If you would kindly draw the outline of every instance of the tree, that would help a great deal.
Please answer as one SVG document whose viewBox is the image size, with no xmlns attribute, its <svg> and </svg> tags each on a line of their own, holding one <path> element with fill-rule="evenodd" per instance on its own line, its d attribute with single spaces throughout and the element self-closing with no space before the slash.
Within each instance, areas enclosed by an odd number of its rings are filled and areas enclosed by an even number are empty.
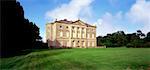
<svg viewBox="0 0 150 70">
<path fill-rule="evenodd" d="M 123 31 L 119 31 L 112 34 L 113 41 L 111 41 L 117 45 L 115 46 L 124 46 L 126 44 L 127 40 L 124 32 Z"/>
<path fill-rule="evenodd" d="M 1 51 L 1 56 L 10 56 L 20 53 L 20 51 L 28 49 L 32 49 L 39 38 L 40 39 L 42 38 L 39 35 L 39 29 L 36 25 L 35 23 L 31 22 L 27 19 L 24 16 L 24 12 L 23 8 L 17 0 L 17 2 L 15 1 L 9 1 L 6 0 L 2 1 L 2 18 L 3 16 L 2 23 L 2 45 L 1 49 L 0 53 Z"/>
<path fill-rule="evenodd" d="M 97 46 L 102 46 L 102 44 L 101 40 L 103 37 L 102 36 L 98 36 L 97 38 L 96 36 L 97 42 Z"/>
<path fill-rule="evenodd" d="M 144 39 L 145 44 L 144 45 L 145 47 L 149 47 L 150 49 L 150 33 L 149 31 Z"/>
<path fill-rule="evenodd" d="M 137 34 L 136 32 L 137 36 L 141 37 L 139 38 L 144 38 L 145 36 L 144 32 L 143 34 L 141 30 L 137 30 Z"/>
<path fill-rule="evenodd" d="M 146 43 L 147 42 L 150 42 L 150 32 L 148 32 L 145 38 Z"/>
<path fill-rule="evenodd" d="M 108 34 L 105 36 L 104 37 L 100 36 L 97 37 L 97 44 L 98 46 L 105 45 L 107 47 L 119 47 L 123 46 L 137 48 L 150 47 L 150 32 L 147 33 L 146 38 L 145 36 L 144 32 L 143 34 L 141 30 L 137 30 L 137 32 L 129 34 L 126 34 L 122 31 L 118 31 L 111 34 Z"/>
<path fill-rule="evenodd" d="M 110 34 L 105 35 L 107 36 L 101 37 L 102 36 L 97 37 L 98 45 L 106 45 L 108 47 L 117 47 L 124 46 L 125 45 L 127 40 L 124 32 L 122 31 L 117 31 L 117 32 Z"/>
</svg>

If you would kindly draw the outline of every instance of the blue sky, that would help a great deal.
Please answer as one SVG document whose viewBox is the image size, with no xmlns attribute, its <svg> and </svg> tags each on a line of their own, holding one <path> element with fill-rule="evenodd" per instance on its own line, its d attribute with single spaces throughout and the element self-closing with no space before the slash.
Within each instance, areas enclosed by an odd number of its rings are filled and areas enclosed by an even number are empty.
<svg viewBox="0 0 150 70">
<path fill-rule="evenodd" d="M 48 22 L 52 22 L 56 19 L 58 20 L 62 19 L 66 19 L 76 21 L 74 20 L 80 19 L 83 21 L 93 25 L 93 24 L 97 26 L 97 36 L 101 35 L 103 36 L 107 34 L 107 33 L 111 33 L 121 30 L 125 31 L 125 33 L 130 33 L 135 32 L 139 29 L 146 33 L 150 31 L 150 0 L 18 0 L 21 4 L 23 7 L 25 13 L 25 17 L 29 19 L 30 21 L 35 22 L 40 29 L 40 34 L 43 38 L 44 41 L 45 39 L 45 24 Z"/>
</svg>

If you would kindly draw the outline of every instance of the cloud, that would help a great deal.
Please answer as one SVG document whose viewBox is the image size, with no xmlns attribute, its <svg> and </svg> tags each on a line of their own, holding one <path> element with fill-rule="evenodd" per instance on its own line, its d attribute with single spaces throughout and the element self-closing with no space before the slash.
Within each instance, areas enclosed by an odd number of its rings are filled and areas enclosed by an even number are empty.
<svg viewBox="0 0 150 70">
<path fill-rule="evenodd" d="M 109 12 L 105 12 L 104 15 L 99 18 L 94 22 L 90 20 L 93 19 L 93 14 L 91 3 L 95 0 L 71 0 L 69 3 L 65 4 L 63 4 L 52 10 L 46 12 L 46 18 L 51 21 L 56 19 L 60 20 L 60 19 L 77 20 L 79 18 L 86 22 L 91 23 L 92 23 L 96 24 L 97 28 L 97 36 L 101 35 L 103 36 L 109 33 L 112 33 L 121 30 L 125 31 L 127 33 L 134 31 L 134 32 L 137 30 L 133 30 L 136 26 L 136 29 L 141 27 L 141 26 L 137 26 L 137 24 L 140 25 L 139 24 L 143 26 L 141 30 L 145 33 L 148 33 L 146 32 L 150 31 L 150 1 L 141 0 L 137 0 L 135 4 L 133 4 L 129 10 L 129 11 L 122 13 L 122 11 L 116 12 L 118 13 L 113 14 Z M 109 0 L 112 5 L 117 3 L 119 1 L 117 0 Z"/>
<path fill-rule="evenodd" d="M 119 22 L 122 21 L 123 16 L 122 13 L 123 12 L 119 12 L 114 15 L 110 14 L 112 13 L 107 12 L 101 17 L 103 18 L 99 18 L 94 24 L 96 24 L 97 28 L 97 36 L 101 35 L 102 36 L 106 35 L 106 34 L 114 32 L 120 30 L 125 30 L 124 26 Z"/>
<path fill-rule="evenodd" d="M 133 23 L 138 23 L 139 25 L 139 23 L 144 25 L 142 29 L 143 32 L 148 33 L 146 32 L 150 31 L 150 1 L 141 0 L 137 0 L 135 4 L 131 7 L 130 11 L 127 13 L 126 14 L 129 20 Z"/>
<path fill-rule="evenodd" d="M 47 11 L 46 13 L 46 17 L 49 21 L 50 20 L 60 19 L 58 20 L 63 19 L 65 18 L 66 19 L 73 20 L 77 20 L 80 16 L 83 17 L 83 18 L 88 16 L 89 18 L 91 16 L 91 12 L 90 5 L 93 1 L 94 0 L 72 0 L 67 4 L 63 4 L 59 7 L 58 7 L 53 10 Z M 82 13 L 83 12 L 85 13 Z"/>
<path fill-rule="evenodd" d="M 63 4 L 59 6 L 52 10 L 47 11 L 45 15 L 46 20 L 49 22 L 53 21 L 57 19 L 59 20 L 63 19 L 74 20 L 72 21 L 79 19 L 83 20 L 84 21 L 89 21 L 89 20 L 92 16 L 92 12 L 91 3 L 95 0 L 70 0 L 70 2 L 66 4 Z M 44 43 L 46 41 L 45 36 L 45 34 L 43 34 L 44 37 L 43 38 Z M 58 0 L 54 0 L 56 1 Z"/>
<path fill-rule="evenodd" d="M 128 11 L 123 14 L 122 12 L 118 12 L 114 15 L 108 12 L 105 13 L 102 17 L 103 18 L 99 18 L 95 23 L 97 26 L 97 36 L 100 35 L 104 36 L 105 35 L 108 33 L 112 33 L 118 31 L 118 30 L 122 30 L 128 33 L 130 32 L 130 29 L 132 29 L 136 27 L 138 28 L 142 27 L 141 31 L 142 30 L 145 34 L 146 33 L 150 31 L 150 8 L 149 10 L 150 6 L 150 1 L 141 0 L 137 0 L 135 4 L 133 4 L 129 10 L 130 11 Z M 142 26 L 137 26 L 137 25 L 141 25 Z M 134 32 L 136 31 L 135 29 Z M 109 0 L 111 1 L 113 0 Z"/>
</svg>

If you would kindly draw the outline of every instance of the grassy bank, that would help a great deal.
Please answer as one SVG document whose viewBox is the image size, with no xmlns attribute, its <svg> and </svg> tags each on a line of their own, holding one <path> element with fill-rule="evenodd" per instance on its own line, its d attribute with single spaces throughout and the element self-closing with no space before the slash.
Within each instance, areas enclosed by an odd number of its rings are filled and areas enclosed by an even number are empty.
<svg viewBox="0 0 150 70">
<path fill-rule="evenodd" d="M 142 69 L 146 70 L 150 69 L 150 48 L 90 48 L 88 49 L 64 49 L 46 50 L 37 50 L 25 55 L 18 56 L 7 58 L 1 58 L 0 61 L 0 65 L 2 70 L 18 70 L 16 69 L 23 70 L 138 70 Z"/>
</svg>

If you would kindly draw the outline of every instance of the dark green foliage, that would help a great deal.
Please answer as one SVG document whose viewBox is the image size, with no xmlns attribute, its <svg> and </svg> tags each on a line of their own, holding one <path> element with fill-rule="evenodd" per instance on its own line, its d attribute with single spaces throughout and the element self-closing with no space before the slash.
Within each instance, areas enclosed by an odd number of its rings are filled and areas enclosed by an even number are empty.
<svg viewBox="0 0 150 70">
<path fill-rule="evenodd" d="M 101 37 L 102 36 L 97 37 L 97 42 L 98 44 L 96 45 L 100 46 L 99 43 L 103 45 L 106 45 L 108 47 L 117 47 L 124 46 L 127 42 L 127 40 L 124 32 L 123 31 L 119 31 L 111 34 L 107 34 L 107 36 Z"/>
<path fill-rule="evenodd" d="M 97 43 L 98 41 L 97 45 L 99 46 L 103 46 L 105 44 L 101 43 L 103 42 L 103 37 L 102 36 L 98 36 L 97 39 Z"/>
<path fill-rule="evenodd" d="M 144 45 L 144 47 L 149 48 L 150 48 L 150 42 L 146 42 Z"/>
<path fill-rule="evenodd" d="M 48 49 L 48 44 L 46 43 L 41 42 L 43 41 L 37 41 L 34 45 L 34 47 L 32 48 L 37 49 Z"/>
<path fill-rule="evenodd" d="M 149 31 L 145 37 L 145 35 L 141 30 L 137 30 L 137 32 L 135 33 L 130 34 L 126 34 L 122 31 L 120 31 L 110 34 L 108 34 L 105 36 L 104 37 L 100 36 L 97 37 L 97 45 L 100 46 L 115 47 L 120 47 L 125 46 L 129 48 L 129 47 L 136 48 L 150 47 L 150 43 L 149 45 L 150 39 L 150 33 Z"/>
<path fill-rule="evenodd" d="M 140 39 L 136 39 L 138 40 L 134 40 L 126 45 L 128 47 L 140 48 L 145 47 L 144 45 L 144 41 Z"/>
<path fill-rule="evenodd" d="M 147 35 L 144 40 L 148 42 L 150 42 L 150 32 L 148 32 Z"/>
<path fill-rule="evenodd" d="M 2 42 L 1 51 L 0 49 L 1 56 L 12 56 L 18 53 L 23 50 L 35 48 L 34 47 L 36 44 L 38 40 L 39 42 L 42 38 L 39 35 L 39 27 L 34 23 L 30 21 L 24 17 L 24 12 L 23 8 L 18 1 L 12 1 L 14 0 L 8 1 L 9 0 L 5 0 L 1 1 L 2 3 L 2 8 L 1 6 L 2 10 Z"/>
<path fill-rule="evenodd" d="M 129 43 L 125 46 L 128 48 L 134 47 L 134 45 L 130 43 Z"/>
</svg>

